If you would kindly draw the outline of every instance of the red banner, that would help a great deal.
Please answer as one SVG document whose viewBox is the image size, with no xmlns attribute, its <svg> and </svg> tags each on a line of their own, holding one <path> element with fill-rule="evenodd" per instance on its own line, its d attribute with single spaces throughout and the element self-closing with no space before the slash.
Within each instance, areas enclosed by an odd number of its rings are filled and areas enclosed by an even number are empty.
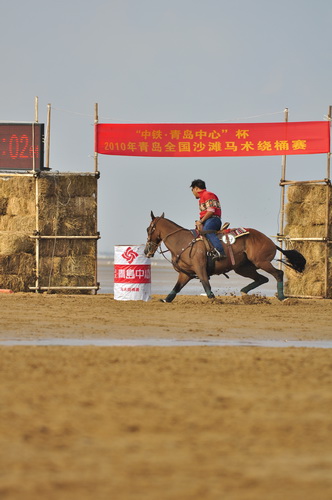
<svg viewBox="0 0 332 500">
<path fill-rule="evenodd" d="M 291 155 L 328 153 L 330 149 L 330 123 L 322 121 L 313 121 L 309 122 L 285 122 L 279 123 L 241 124 L 95 124 L 95 152 L 111 155 L 162 157 L 188 157 L 247 156 Z"/>
</svg>

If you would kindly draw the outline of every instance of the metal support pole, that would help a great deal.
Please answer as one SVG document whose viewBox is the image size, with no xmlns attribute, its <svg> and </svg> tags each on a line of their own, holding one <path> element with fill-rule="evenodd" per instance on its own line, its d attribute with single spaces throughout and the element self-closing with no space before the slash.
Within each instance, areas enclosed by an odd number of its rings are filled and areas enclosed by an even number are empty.
<svg viewBox="0 0 332 500">
<path fill-rule="evenodd" d="M 98 103 L 95 103 L 94 112 L 94 125 L 96 126 L 98 123 L 99 118 L 98 117 Z M 95 150 L 94 155 L 94 162 L 95 172 L 97 175 L 98 171 L 98 154 Z"/>
<path fill-rule="evenodd" d="M 283 238 L 284 236 L 284 231 L 285 209 L 285 184 L 284 184 L 286 176 L 286 155 L 282 155 L 282 165 L 280 185 L 281 187 L 280 210 L 280 215 L 279 230 L 278 234 Z M 288 122 L 288 108 L 285 108 L 284 113 L 284 118 L 285 122 Z M 281 254 L 280 256 L 279 269 L 282 269 Z M 284 239 L 282 239 L 280 243 L 281 248 L 283 248 Z"/>
<path fill-rule="evenodd" d="M 280 180 L 281 186 L 281 205 L 280 222 L 280 226 L 279 231 L 282 236 L 284 234 L 284 230 L 285 208 L 285 186 L 283 183 L 286 179 L 286 155 L 282 155 L 282 163 L 281 182 Z M 285 122 L 288 122 L 288 108 L 285 108 L 284 112 L 284 116 Z"/>
<path fill-rule="evenodd" d="M 330 163 L 331 151 L 327 155 L 326 185 L 326 202 L 325 235 L 326 239 L 325 250 L 325 298 L 328 298 L 329 294 L 330 268 L 330 261 L 329 257 L 330 245 L 330 229 L 331 225 L 330 214 L 330 200 L 331 194 L 330 171 Z M 332 111 L 332 107 L 330 104 L 327 117 L 331 124 Z"/>
<path fill-rule="evenodd" d="M 38 122 L 38 96 L 36 96 L 35 99 L 35 118 L 34 120 L 37 124 Z"/>
<path fill-rule="evenodd" d="M 51 113 L 51 104 L 47 104 L 47 119 L 46 130 L 45 147 L 46 151 L 45 152 L 45 169 L 49 169 L 50 149 L 50 133 Z"/>
<path fill-rule="evenodd" d="M 327 166 L 326 177 L 329 181 L 330 179 L 330 165 L 331 153 L 330 151 L 327 155 Z M 330 123 L 330 127 L 331 129 L 332 111 L 332 106 L 330 105 L 328 110 L 328 114 L 327 117 Z"/>
<path fill-rule="evenodd" d="M 34 175 L 35 173 L 35 123 L 32 123 L 32 169 Z"/>
<path fill-rule="evenodd" d="M 95 196 L 97 208 L 98 206 L 98 180 L 99 176 L 98 167 L 98 154 L 95 150 L 94 155 L 94 165 L 95 175 L 97 180 L 96 185 L 96 196 Z M 98 271 L 98 241 L 96 238 L 95 243 L 95 287 L 96 285 L 95 294 L 96 294 L 99 287 L 97 282 L 98 276 L 97 277 Z M 95 129 L 99 119 L 98 114 L 98 103 L 95 103 L 94 112 L 94 121 Z M 96 235 L 98 232 L 98 214 L 96 210 L 95 232 Z"/>
<path fill-rule="evenodd" d="M 39 175 L 35 175 L 37 176 L 34 176 L 35 184 L 35 211 L 36 233 L 39 234 Z M 36 261 L 36 282 L 35 280 L 36 293 L 38 292 L 39 288 L 39 283 L 40 261 L 40 243 L 39 239 L 36 239 L 35 245 Z"/>
</svg>

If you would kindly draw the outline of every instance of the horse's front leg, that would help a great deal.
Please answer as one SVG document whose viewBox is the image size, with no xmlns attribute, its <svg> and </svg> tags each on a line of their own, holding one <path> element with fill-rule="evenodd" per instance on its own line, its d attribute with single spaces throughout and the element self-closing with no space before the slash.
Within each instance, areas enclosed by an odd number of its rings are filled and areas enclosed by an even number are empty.
<svg viewBox="0 0 332 500">
<path fill-rule="evenodd" d="M 197 271 L 197 275 L 201 282 L 205 292 L 208 298 L 213 299 L 211 298 L 215 298 L 215 296 L 212 290 L 207 272 L 205 270 L 200 269 L 198 273 Z"/>
<path fill-rule="evenodd" d="M 211 286 L 209 280 L 205 281 L 200 280 L 202 281 L 201 282 L 205 291 L 206 294 L 209 299 L 215 298 L 215 296 L 211 288 Z"/>
<path fill-rule="evenodd" d="M 192 278 L 184 273 L 180 272 L 178 278 L 177 282 L 172 290 L 167 296 L 165 299 L 161 299 L 162 302 L 172 302 L 176 296 L 180 291 Z"/>
<path fill-rule="evenodd" d="M 202 247 L 200 245 L 199 249 L 193 257 L 194 271 L 195 269 L 196 274 L 200 281 L 208 298 L 212 299 L 216 297 L 212 291 L 207 271 L 207 267 L 206 252 L 204 242 Z"/>
</svg>

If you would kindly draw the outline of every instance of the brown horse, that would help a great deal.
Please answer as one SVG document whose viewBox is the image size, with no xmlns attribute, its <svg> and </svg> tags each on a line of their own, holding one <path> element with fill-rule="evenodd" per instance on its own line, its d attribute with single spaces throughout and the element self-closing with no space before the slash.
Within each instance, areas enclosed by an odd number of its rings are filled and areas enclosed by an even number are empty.
<svg viewBox="0 0 332 500">
<path fill-rule="evenodd" d="M 197 278 L 201 281 L 208 298 L 215 298 L 211 288 L 209 280 L 210 275 L 218 275 L 227 273 L 232 270 L 244 277 L 255 280 L 240 290 L 245 294 L 267 282 L 268 278 L 258 273 L 256 269 L 260 269 L 272 275 L 277 281 L 278 298 L 284 301 L 283 282 L 283 271 L 275 268 L 271 262 L 274 258 L 277 250 L 281 251 L 286 257 L 285 264 L 300 273 L 304 271 L 306 260 L 297 250 L 284 250 L 274 244 L 272 240 L 262 233 L 254 229 L 248 229 L 249 233 L 237 238 L 230 251 L 227 245 L 223 244 L 227 257 L 215 262 L 212 269 L 208 257 L 205 243 L 202 238 L 195 238 L 190 230 L 188 230 L 165 218 L 163 213 L 160 217 L 155 217 L 151 210 L 152 221 L 147 229 L 148 236 L 144 252 L 147 257 L 153 257 L 162 241 L 171 253 L 173 267 L 179 273 L 177 282 L 172 290 L 163 302 L 171 302 L 185 285 L 193 278 Z"/>
</svg>

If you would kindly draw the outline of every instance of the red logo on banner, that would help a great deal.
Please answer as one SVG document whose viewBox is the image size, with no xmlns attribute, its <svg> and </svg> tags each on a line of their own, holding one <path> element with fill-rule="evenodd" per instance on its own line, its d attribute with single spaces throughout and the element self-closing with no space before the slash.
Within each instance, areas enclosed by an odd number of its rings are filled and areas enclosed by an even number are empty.
<svg viewBox="0 0 332 500">
<path fill-rule="evenodd" d="M 137 253 L 130 247 L 128 247 L 124 253 L 122 255 L 123 258 L 128 261 L 129 265 L 130 264 L 134 261 L 137 256 L 138 258 L 138 253 Z"/>
</svg>

